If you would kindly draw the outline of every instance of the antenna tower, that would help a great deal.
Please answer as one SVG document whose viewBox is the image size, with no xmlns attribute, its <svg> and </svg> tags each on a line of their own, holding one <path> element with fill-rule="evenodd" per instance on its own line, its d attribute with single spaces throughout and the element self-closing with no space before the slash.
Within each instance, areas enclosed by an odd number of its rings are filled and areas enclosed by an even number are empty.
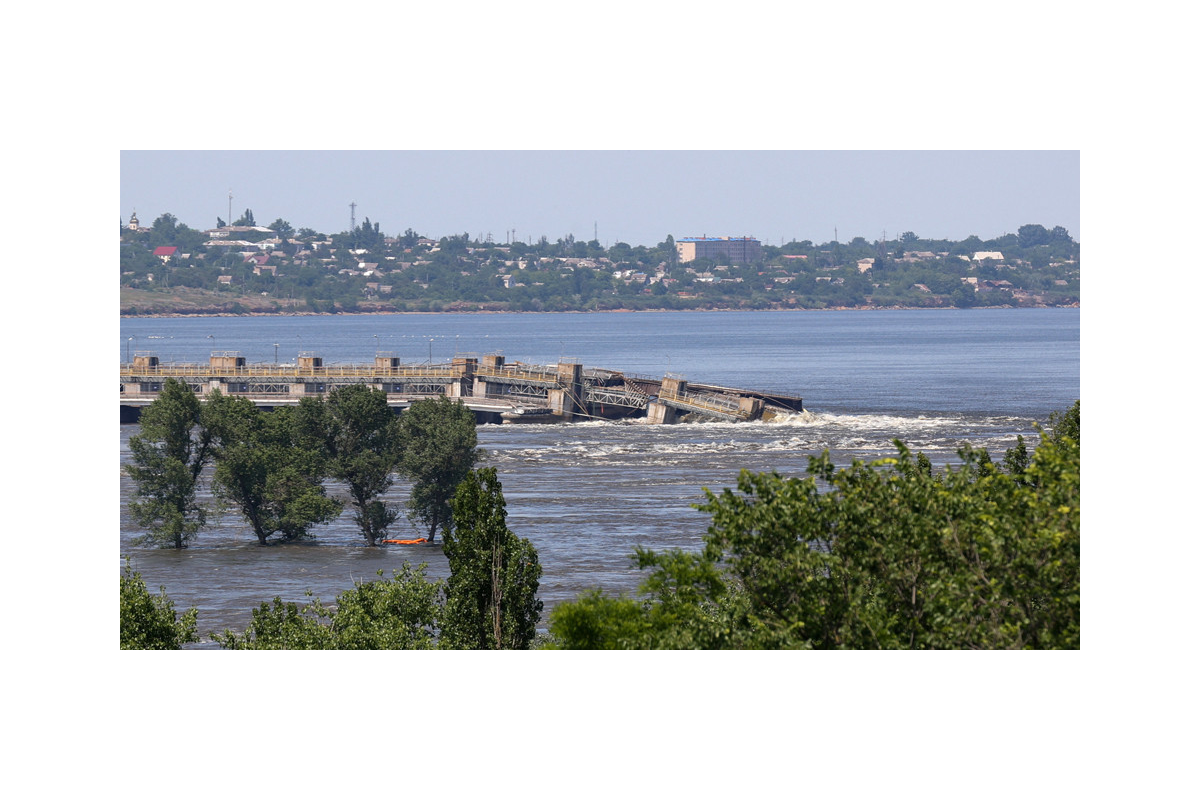
<svg viewBox="0 0 1200 800">
<path fill-rule="evenodd" d="M 355 213 L 356 203 L 352 201 L 350 205 L 351 213 L 351 224 L 350 228 L 352 233 L 356 229 Z"/>
</svg>

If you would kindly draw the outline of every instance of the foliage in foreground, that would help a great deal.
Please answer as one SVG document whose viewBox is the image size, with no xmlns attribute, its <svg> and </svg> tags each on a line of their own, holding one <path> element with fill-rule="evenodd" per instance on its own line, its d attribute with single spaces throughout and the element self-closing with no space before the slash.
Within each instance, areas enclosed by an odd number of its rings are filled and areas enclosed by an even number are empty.
<svg viewBox="0 0 1200 800">
<path fill-rule="evenodd" d="M 444 583 L 426 579 L 424 564 L 414 567 L 405 563 L 389 580 L 379 571 L 380 580 L 357 582 L 353 588 L 339 594 L 333 607 L 324 606 L 316 597 L 305 606 L 284 602 L 278 597 L 252 611 L 252 622 L 242 634 L 230 630 L 212 635 L 212 639 L 226 649 L 253 650 L 341 650 L 430 649 L 436 647 L 438 598 Z"/>
<path fill-rule="evenodd" d="M 156 596 L 149 592 L 141 575 L 126 564 L 120 577 L 120 649 L 172 650 L 181 648 L 183 644 L 199 641 L 196 632 L 198 610 L 192 607 L 181 616 L 175 612 L 173 603 L 167 596 L 164 588 L 160 586 L 160 594 Z"/>
<path fill-rule="evenodd" d="M 637 551 L 634 560 L 648 572 L 641 600 L 594 591 L 551 612 L 551 646 L 559 648 L 1079 648 L 1080 467 L 1079 402 L 1056 416 L 1031 457 L 1020 438 L 997 467 L 984 451 L 963 447 L 960 466 L 935 474 L 926 458 L 897 442 L 898 456 L 836 470 L 826 454 L 810 460 L 808 479 L 742 472 L 736 494 L 728 488 L 698 507 L 713 517 L 702 553 Z M 426 580 L 423 566 L 393 574 L 393 579 L 359 583 L 328 608 L 315 599 L 305 608 L 276 599 L 254 611 L 247 632 L 214 634 L 213 639 L 229 649 L 356 649 L 528 647 L 542 606 L 535 596 L 541 573 L 533 547 L 507 530 L 503 497 L 493 469 L 470 473 L 454 498 L 454 530 L 446 539 L 452 579 L 445 584 Z M 195 639 L 195 608 L 178 620 L 166 595 L 151 597 L 138 574 L 122 575 L 122 648 L 175 648 Z"/>
<path fill-rule="evenodd" d="M 454 526 L 444 536 L 444 549 L 450 568 L 443 619 L 442 646 L 451 649 L 527 649 L 534 638 L 543 605 L 536 595 L 542 571 L 536 550 L 529 540 L 517 537 L 506 525 L 506 506 L 494 467 L 471 471 L 459 486 L 453 504 Z"/>
<path fill-rule="evenodd" d="M 638 551 L 633 556 L 640 568 L 650 570 L 641 598 L 611 597 L 597 590 L 556 608 L 549 617 L 552 647 L 585 649 L 732 648 L 1078 648 L 1080 644 L 1080 488 L 1079 403 L 1051 420 L 1052 428 L 1030 458 L 1021 442 L 1005 456 L 1006 471 L 992 463 L 984 450 L 960 449 L 961 466 L 935 474 L 922 456 L 915 457 L 897 440 L 898 456 L 836 470 L 826 454 L 810 460 L 807 479 L 742 472 L 736 492 L 726 489 L 697 508 L 713 516 L 702 553 Z"/>
</svg>

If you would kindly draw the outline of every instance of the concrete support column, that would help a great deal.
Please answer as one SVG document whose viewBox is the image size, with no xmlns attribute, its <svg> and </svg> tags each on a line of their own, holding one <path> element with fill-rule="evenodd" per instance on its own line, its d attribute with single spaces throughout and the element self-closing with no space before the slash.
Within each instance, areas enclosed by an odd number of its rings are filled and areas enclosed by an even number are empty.
<svg viewBox="0 0 1200 800">
<path fill-rule="evenodd" d="M 668 397 L 680 397 L 686 393 L 687 387 L 687 383 L 686 379 L 674 377 L 664 377 L 661 383 L 661 395 Z"/>
<path fill-rule="evenodd" d="M 557 367 L 557 375 L 558 383 L 561 388 L 548 390 L 548 397 L 552 411 L 566 420 L 571 420 L 576 414 L 585 414 L 587 409 L 583 407 L 583 391 L 582 364 L 568 363 L 559 363 Z"/>
<path fill-rule="evenodd" d="M 565 421 L 571 420 L 574 415 L 574 404 L 568 392 L 562 389 L 548 389 L 547 396 L 548 403 L 551 413 Z"/>
<path fill-rule="evenodd" d="M 761 416 L 764 403 L 762 399 L 751 397 L 743 397 L 739 399 L 739 412 L 746 415 L 746 419 L 756 420 Z"/>
<path fill-rule="evenodd" d="M 479 368 L 490 371 L 498 371 L 503 368 L 505 361 L 505 356 L 497 354 L 492 354 L 483 356 L 482 362 Z M 487 397 L 488 389 L 488 384 L 486 380 L 479 377 L 475 377 L 472 393 L 474 397 L 481 398 Z"/>
<path fill-rule="evenodd" d="M 452 373 L 455 377 L 464 378 L 473 378 L 477 364 L 477 359 L 468 357 L 457 357 L 452 360 Z"/>
<path fill-rule="evenodd" d="M 676 409 L 665 404 L 655 401 L 651 401 L 647 406 L 647 421 L 651 424 L 673 424 L 676 420 Z"/>
</svg>

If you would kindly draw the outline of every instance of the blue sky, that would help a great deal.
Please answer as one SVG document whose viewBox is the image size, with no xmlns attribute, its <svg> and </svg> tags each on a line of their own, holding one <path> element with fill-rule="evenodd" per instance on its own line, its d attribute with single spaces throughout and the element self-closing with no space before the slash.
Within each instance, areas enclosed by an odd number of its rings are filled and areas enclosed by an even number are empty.
<svg viewBox="0 0 1200 800">
<path fill-rule="evenodd" d="M 167 211 L 192 228 L 208 228 L 229 217 L 230 195 L 235 219 L 248 207 L 260 225 L 281 217 L 294 225 L 333 234 L 350 228 L 352 201 L 356 222 L 378 223 L 385 234 L 394 235 L 410 228 L 433 238 L 461 233 L 507 241 L 562 237 L 652 245 L 670 236 L 753 236 L 772 244 L 794 239 L 818 242 L 862 236 L 870 240 L 911 231 L 923 237 L 959 240 L 973 234 L 985 239 L 1016 231 L 1022 224 L 1062 225 L 1080 240 L 1080 159 L 1078 150 L 924 151 L 645 150 L 122 150 L 120 160 L 120 219 L 136 211 L 143 225 Z"/>
</svg>

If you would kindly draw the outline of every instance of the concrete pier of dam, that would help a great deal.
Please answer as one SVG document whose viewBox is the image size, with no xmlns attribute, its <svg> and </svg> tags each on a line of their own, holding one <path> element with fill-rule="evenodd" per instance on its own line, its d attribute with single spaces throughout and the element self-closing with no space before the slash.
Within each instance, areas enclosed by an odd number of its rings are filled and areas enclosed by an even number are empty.
<svg viewBox="0 0 1200 800">
<path fill-rule="evenodd" d="M 320 396 L 337 387 L 361 382 L 386 393 L 388 404 L 399 413 L 418 400 L 442 396 L 461 401 L 475 413 L 479 423 L 554 423 L 593 419 L 644 417 L 653 424 L 670 424 L 686 418 L 699 417 L 735 422 L 751 421 L 803 410 L 802 397 L 689 382 L 685 377 L 669 373 L 659 378 L 565 362 L 552 365 L 506 363 L 503 355 L 460 356 L 447 363 L 402 364 L 394 355 L 379 353 L 371 364 L 326 365 L 317 353 L 301 353 L 295 364 L 248 364 L 237 351 L 214 351 L 206 364 L 162 364 L 153 352 L 135 352 L 131 363 L 121 364 L 121 422 L 136 421 L 142 408 L 154 401 L 168 377 L 189 385 L 201 398 L 214 389 L 228 395 L 246 397 L 262 408 L 297 405 L 302 398 Z"/>
</svg>

